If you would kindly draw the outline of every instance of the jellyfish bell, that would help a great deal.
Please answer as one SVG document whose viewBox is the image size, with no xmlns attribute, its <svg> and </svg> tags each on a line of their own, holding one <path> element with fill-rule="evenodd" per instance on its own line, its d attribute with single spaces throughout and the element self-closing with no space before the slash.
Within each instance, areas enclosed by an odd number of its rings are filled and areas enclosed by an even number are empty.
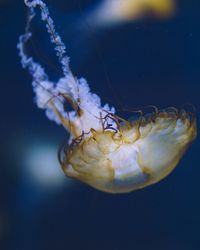
<svg viewBox="0 0 200 250">
<path fill-rule="evenodd" d="M 143 117 L 131 124 L 128 122 L 122 125 L 122 127 L 117 117 L 116 121 L 118 129 L 107 129 L 104 126 L 102 130 L 91 130 L 88 136 L 83 134 L 79 141 L 74 140 L 68 148 L 63 147 L 60 152 L 60 161 L 63 169 L 66 175 L 86 183 L 99 190 L 111 193 L 123 193 L 132 191 L 150 185 L 159 181 L 171 173 L 178 163 L 184 153 L 196 136 L 196 120 L 193 114 L 182 110 L 179 113 L 169 110 L 158 111 L 158 114 L 153 114 L 151 118 L 147 120 Z"/>
<path fill-rule="evenodd" d="M 25 35 L 20 36 L 18 46 L 21 62 L 23 67 L 28 69 L 33 79 L 33 89 L 36 96 L 35 100 L 38 107 L 44 109 L 48 118 L 63 126 L 70 133 L 71 137 L 61 148 L 59 152 L 59 158 L 63 171 L 67 176 L 81 181 L 101 191 L 112 193 L 124 193 L 139 189 L 157 182 L 167 176 L 176 166 L 184 153 L 196 136 L 196 120 L 194 112 L 182 110 L 178 111 L 174 108 L 162 110 L 156 110 L 150 114 L 146 115 L 141 114 L 138 119 L 127 121 L 115 114 L 115 109 L 107 104 L 102 107 L 100 98 L 95 94 L 91 93 L 89 86 L 86 80 L 82 78 L 79 79 L 74 76 L 69 66 L 69 59 L 66 54 L 66 48 L 58 34 L 56 33 L 53 21 L 49 15 L 48 8 L 42 0 L 24 1 L 29 10 Z M 51 41 L 55 46 L 56 53 L 63 70 L 63 77 L 56 82 L 51 82 L 42 66 L 25 53 L 25 46 L 27 42 L 32 36 L 29 30 L 32 19 L 35 15 L 34 8 L 39 6 L 42 14 L 42 19 L 46 24 L 47 30 L 51 37 Z M 69 112 L 65 110 L 66 103 L 71 105 L 74 110 Z"/>
<path fill-rule="evenodd" d="M 131 22 L 129 21 L 140 19 L 150 14 L 151 13 L 155 16 L 159 18 L 164 18 L 172 16 L 175 10 L 175 0 L 102 0 L 98 6 L 87 16 L 88 22 L 90 22 L 91 26 L 95 25 L 97 28 L 98 26 L 103 27 L 110 26 L 125 22 Z"/>
</svg>

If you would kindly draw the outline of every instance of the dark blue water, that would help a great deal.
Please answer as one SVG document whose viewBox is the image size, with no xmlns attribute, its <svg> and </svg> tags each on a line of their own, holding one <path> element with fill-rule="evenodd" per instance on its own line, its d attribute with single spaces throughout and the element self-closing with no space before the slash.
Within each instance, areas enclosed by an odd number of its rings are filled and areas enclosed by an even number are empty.
<svg viewBox="0 0 200 250">
<path fill-rule="evenodd" d="M 67 135 L 63 128 L 48 121 L 43 112 L 34 105 L 30 78 L 26 71 L 22 70 L 17 53 L 16 44 L 19 36 L 24 30 L 26 12 L 22 1 L 0 0 L 0 10 L 1 88 L 1 152 L 2 156 L 0 182 L 0 241 L 2 245 L 0 249 L 11 250 L 75 250 L 79 249 L 98 250 L 161 250 L 200 250 L 200 177 L 199 160 L 200 144 L 198 138 L 186 153 L 176 169 L 171 175 L 156 185 L 129 194 L 117 195 L 105 194 L 79 183 L 70 186 L 64 183 L 60 189 L 50 189 L 31 183 L 24 171 L 26 154 L 26 148 L 34 143 L 59 144 Z M 56 1 L 52 0 L 47 2 L 56 24 L 66 43 L 71 59 L 72 68 L 76 75 L 86 77 L 93 92 L 97 93 L 104 102 L 108 102 L 119 108 L 136 107 L 153 104 L 160 108 L 171 106 L 180 107 L 185 103 L 191 103 L 197 108 L 197 118 L 199 117 L 200 107 L 200 1 L 179 1 L 176 15 L 172 19 L 160 20 L 149 18 L 110 29 L 92 32 L 88 29 L 83 32 L 77 27 L 76 22 L 81 19 L 80 6 L 83 11 L 90 5 L 92 1 Z M 59 65 L 57 65 L 48 38 L 38 16 L 32 28 L 34 35 L 33 43 L 31 49 L 38 60 L 42 62 L 53 79 L 60 76 Z M 129 114 L 118 113 L 126 118 Z"/>
</svg>

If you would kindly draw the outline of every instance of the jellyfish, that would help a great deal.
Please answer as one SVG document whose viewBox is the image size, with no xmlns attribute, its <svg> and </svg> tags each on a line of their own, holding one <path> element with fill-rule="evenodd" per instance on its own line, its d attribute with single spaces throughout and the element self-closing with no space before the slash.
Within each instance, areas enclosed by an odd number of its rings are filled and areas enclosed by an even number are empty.
<svg viewBox="0 0 200 250">
<path fill-rule="evenodd" d="M 38 107 L 45 110 L 46 115 L 48 119 L 60 124 L 67 130 L 70 135 L 69 140 L 63 144 L 59 150 L 59 161 L 66 176 L 79 180 L 98 190 L 110 193 L 125 193 L 146 187 L 159 181 L 169 175 L 176 166 L 185 152 L 196 136 L 196 120 L 194 112 L 182 109 L 178 110 L 174 108 L 159 109 L 155 107 L 151 113 L 144 115 L 140 112 L 139 118 L 132 121 L 128 121 L 117 115 L 114 108 L 107 104 L 103 106 L 99 96 L 91 92 L 87 81 L 83 78 L 78 78 L 74 76 L 69 64 L 70 60 L 66 53 L 66 48 L 61 38 L 55 29 L 54 22 L 50 16 L 46 4 L 41 0 L 24 0 L 29 12 L 25 33 L 19 37 L 18 49 L 23 68 L 27 68 L 33 79 L 32 84 L 35 95 L 35 100 Z M 44 21 L 51 40 L 55 47 L 56 54 L 61 65 L 63 74 L 57 82 L 50 81 L 43 67 L 25 52 L 26 43 L 31 39 L 30 24 L 35 15 L 35 8 L 39 6 L 42 21 Z M 68 112 L 65 105 L 70 105 L 73 110 Z"/>
<path fill-rule="evenodd" d="M 87 21 L 89 22 L 91 27 L 93 26 L 97 28 L 98 27 L 105 27 L 119 24 L 125 22 L 139 19 L 145 16 L 150 13 L 157 17 L 161 18 L 165 18 L 170 16 L 174 13 L 175 9 L 175 0 L 102 0 L 99 5 L 90 12 L 87 17 Z"/>
</svg>

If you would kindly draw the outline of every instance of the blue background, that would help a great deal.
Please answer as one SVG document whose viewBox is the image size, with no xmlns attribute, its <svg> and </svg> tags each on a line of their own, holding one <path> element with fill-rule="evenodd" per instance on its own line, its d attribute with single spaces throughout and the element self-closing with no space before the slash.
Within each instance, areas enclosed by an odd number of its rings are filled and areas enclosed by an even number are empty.
<svg viewBox="0 0 200 250">
<path fill-rule="evenodd" d="M 30 77 L 26 71 L 22 70 L 16 48 L 19 35 L 24 32 L 26 11 L 22 1 L 12 1 L 0 0 L 0 53 L 1 95 L 0 101 L 1 119 L 1 154 L 2 158 L 0 170 L 0 241 L 2 245 L 0 249 L 19 250 L 83 249 L 94 250 L 147 250 L 200 250 L 200 186 L 199 151 L 200 143 L 198 138 L 186 153 L 174 172 L 160 183 L 132 193 L 120 195 L 112 195 L 100 192 L 78 182 L 71 186 L 63 184 L 61 188 L 54 190 L 40 187 L 29 181 L 23 169 L 23 161 L 26 153 L 25 148 L 33 142 L 40 142 L 59 144 L 68 135 L 64 129 L 47 120 L 43 112 L 34 105 Z M 200 2 L 196 0 L 185 0 L 179 1 L 176 15 L 172 19 L 160 20 L 150 18 L 104 30 L 91 30 L 89 24 L 84 24 L 82 13 L 95 1 L 56 1 L 52 0 L 47 2 L 56 25 L 66 43 L 71 60 L 71 66 L 76 75 L 86 77 L 92 90 L 101 97 L 103 102 L 111 103 L 119 109 L 129 107 L 138 107 L 153 104 L 160 108 L 171 106 L 180 107 L 185 103 L 191 102 L 196 107 L 198 119 L 200 107 Z M 60 69 L 53 55 L 54 51 L 49 43 L 49 38 L 38 15 L 32 29 L 34 35 L 30 51 L 47 69 L 53 80 L 60 76 Z M 126 118 L 131 114 L 118 112 Z M 85 27 L 80 29 L 80 22 Z"/>
</svg>

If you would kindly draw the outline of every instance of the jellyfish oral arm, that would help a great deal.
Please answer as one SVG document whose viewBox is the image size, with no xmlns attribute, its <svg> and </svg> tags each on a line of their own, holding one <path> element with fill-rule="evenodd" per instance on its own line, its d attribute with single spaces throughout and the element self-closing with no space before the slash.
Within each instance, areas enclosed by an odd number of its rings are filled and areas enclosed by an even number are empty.
<svg viewBox="0 0 200 250">
<path fill-rule="evenodd" d="M 54 23 L 49 14 L 48 8 L 44 2 L 39 0 L 27 1 L 25 0 L 25 3 L 28 8 L 29 12 L 25 34 L 19 37 L 18 49 L 23 68 L 28 68 L 29 71 L 33 79 L 32 85 L 36 96 L 35 100 L 38 107 L 44 109 L 48 118 L 65 127 L 76 137 L 82 133 L 82 131 L 90 131 L 91 127 L 97 130 L 101 127 L 100 113 L 103 117 L 107 114 L 106 112 L 114 113 L 114 108 L 111 108 L 107 105 L 101 106 L 101 102 L 98 96 L 90 92 L 90 90 L 86 80 L 82 78 L 78 79 L 71 72 L 69 64 L 69 58 L 66 54 L 66 48 L 59 35 L 55 30 Z M 50 35 L 51 41 L 55 46 L 55 50 L 62 67 L 63 75 L 57 83 L 50 81 L 42 66 L 33 60 L 33 58 L 28 56 L 25 52 L 25 46 L 29 39 L 31 39 L 31 35 L 29 28 L 31 22 L 35 15 L 34 9 L 38 6 L 40 8 L 42 20 L 46 23 L 47 30 Z M 74 109 L 71 113 L 64 110 L 64 102 L 69 102 Z"/>
</svg>

